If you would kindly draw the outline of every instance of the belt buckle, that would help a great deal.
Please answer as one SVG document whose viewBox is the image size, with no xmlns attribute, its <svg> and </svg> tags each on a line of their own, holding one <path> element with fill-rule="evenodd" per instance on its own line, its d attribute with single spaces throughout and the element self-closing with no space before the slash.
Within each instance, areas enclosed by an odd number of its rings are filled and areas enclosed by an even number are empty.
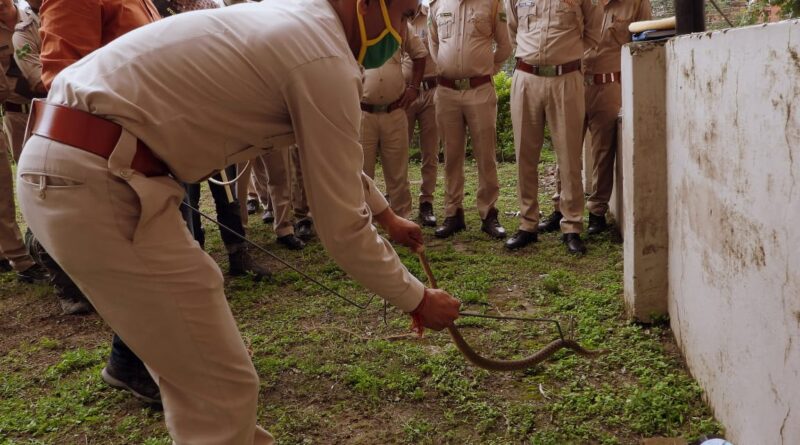
<svg viewBox="0 0 800 445">
<path fill-rule="evenodd" d="M 584 83 L 586 86 L 590 86 L 595 84 L 594 79 L 594 75 L 592 74 L 588 74 L 584 76 Z"/>
<path fill-rule="evenodd" d="M 454 82 L 455 85 L 457 90 L 469 90 L 471 86 L 470 84 L 470 80 L 471 79 L 468 78 L 464 79 L 456 79 Z"/>
<path fill-rule="evenodd" d="M 542 65 L 538 67 L 538 73 L 540 76 L 549 77 L 553 77 L 557 75 L 557 66 L 553 65 Z"/>
<path fill-rule="evenodd" d="M 378 113 L 387 113 L 388 111 L 389 105 L 387 104 L 385 105 L 374 105 L 373 108 L 373 112 Z"/>
</svg>

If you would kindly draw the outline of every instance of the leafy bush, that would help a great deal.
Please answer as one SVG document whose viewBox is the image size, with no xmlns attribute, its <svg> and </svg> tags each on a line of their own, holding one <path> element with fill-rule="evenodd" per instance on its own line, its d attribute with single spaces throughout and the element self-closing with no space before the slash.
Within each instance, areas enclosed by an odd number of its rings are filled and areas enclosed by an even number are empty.
<svg viewBox="0 0 800 445">
<path fill-rule="evenodd" d="M 510 103 L 511 89 L 511 77 L 505 71 L 501 71 L 494 76 L 494 83 L 498 101 L 497 102 L 497 157 L 498 161 L 515 161 L 515 155 L 512 122 L 511 117 Z"/>
</svg>

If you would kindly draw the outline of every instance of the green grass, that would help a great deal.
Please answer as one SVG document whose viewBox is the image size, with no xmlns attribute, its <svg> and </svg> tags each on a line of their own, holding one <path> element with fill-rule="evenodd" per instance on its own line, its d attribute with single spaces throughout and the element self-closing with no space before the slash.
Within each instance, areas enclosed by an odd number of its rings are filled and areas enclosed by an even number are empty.
<svg viewBox="0 0 800 445">
<path fill-rule="evenodd" d="M 521 373 L 489 373 L 467 364 L 445 333 L 428 332 L 423 340 L 408 335 L 409 319 L 391 307 L 384 325 L 380 299 L 363 311 L 347 305 L 269 259 L 256 254 L 276 272 L 274 282 L 256 284 L 245 278 L 228 280 L 227 288 L 230 302 L 261 379 L 259 423 L 271 431 L 281 444 L 637 444 L 642 437 L 679 435 L 689 440 L 721 431 L 702 399 L 702 391 L 687 373 L 666 325 L 644 326 L 628 323 L 622 315 L 622 248 L 610 234 L 588 242 L 589 254 L 581 259 L 567 255 L 556 234 L 542 236 L 539 243 L 520 252 L 507 253 L 500 243 L 483 236 L 474 203 L 476 180 L 474 165 L 468 165 L 468 183 L 465 201 L 468 229 L 448 241 L 436 240 L 426 228 L 429 257 L 440 286 L 460 297 L 471 311 L 558 318 L 566 328 L 571 317 L 576 321 L 575 336 L 587 347 L 608 349 L 612 352 L 592 362 L 563 350 L 545 364 Z M 44 287 L 22 286 L 7 274 L 0 276 L 0 315 L 3 325 L 0 346 L 0 444 L 169 444 L 162 413 L 104 385 L 99 375 L 108 351 L 110 332 L 96 316 L 62 317 L 51 293 Z M 484 355 L 521 358 L 557 336 L 552 326 L 464 318 L 464 334 Z M 317 241 L 301 252 L 288 252 L 276 246 L 272 231 L 257 219 L 249 224 L 252 238 L 348 297 L 364 302 L 370 296 L 335 267 Z M 506 212 L 516 212 L 516 172 L 514 164 L 501 164 L 500 219 L 509 231 L 516 230 L 516 221 Z M 227 268 L 217 229 L 207 226 L 208 250 Z M 398 252 L 413 274 L 424 278 L 415 256 L 401 247 Z M 550 185 L 540 195 L 544 213 L 551 211 Z M 552 169 L 552 153 L 544 152 L 543 183 Z M 419 165 L 411 165 L 413 192 L 418 192 Z M 442 202 L 440 177 L 436 209 L 440 219 Z"/>
</svg>

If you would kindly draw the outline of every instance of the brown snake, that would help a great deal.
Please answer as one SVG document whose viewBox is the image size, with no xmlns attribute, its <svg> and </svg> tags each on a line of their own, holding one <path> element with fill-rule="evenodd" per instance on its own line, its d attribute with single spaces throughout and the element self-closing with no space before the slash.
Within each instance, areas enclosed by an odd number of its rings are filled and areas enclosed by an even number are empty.
<svg viewBox="0 0 800 445">
<path fill-rule="evenodd" d="M 461 334 L 458 328 L 453 324 L 447 328 L 455 345 L 468 361 L 481 368 L 493 371 L 511 371 L 528 369 L 543 362 L 563 348 L 571 349 L 580 355 L 589 358 L 596 358 L 608 351 L 590 351 L 579 345 L 575 340 L 560 338 L 550 343 L 542 349 L 527 357 L 515 360 L 503 360 L 487 358 L 480 355 L 468 344 Z M 417 253 L 431 287 L 436 288 L 436 282 L 423 249 Z"/>
</svg>

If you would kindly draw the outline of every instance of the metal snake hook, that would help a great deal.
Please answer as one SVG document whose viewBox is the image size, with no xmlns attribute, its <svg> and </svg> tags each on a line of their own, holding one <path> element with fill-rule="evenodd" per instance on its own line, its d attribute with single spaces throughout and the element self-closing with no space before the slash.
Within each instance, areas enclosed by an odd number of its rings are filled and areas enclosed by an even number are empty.
<svg viewBox="0 0 800 445">
<path fill-rule="evenodd" d="M 559 320 L 534 318 L 498 316 L 479 314 L 468 312 L 459 312 L 460 315 L 472 317 L 487 318 L 501 320 L 516 320 L 528 322 L 545 322 L 554 323 L 559 333 L 559 339 L 552 342 L 539 351 L 527 357 L 516 360 L 502 360 L 487 358 L 480 355 L 468 344 L 454 324 L 447 328 L 454 343 L 467 360 L 479 367 L 494 371 L 511 371 L 528 369 L 541 363 L 563 348 L 568 348 L 585 357 L 594 358 L 607 351 L 593 351 L 587 350 L 571 339 L 565 339 L 560 325 Z M 416 252 L 431 287 L 436 289 L 437 285 L 423 248 Z"/>
</svg>

